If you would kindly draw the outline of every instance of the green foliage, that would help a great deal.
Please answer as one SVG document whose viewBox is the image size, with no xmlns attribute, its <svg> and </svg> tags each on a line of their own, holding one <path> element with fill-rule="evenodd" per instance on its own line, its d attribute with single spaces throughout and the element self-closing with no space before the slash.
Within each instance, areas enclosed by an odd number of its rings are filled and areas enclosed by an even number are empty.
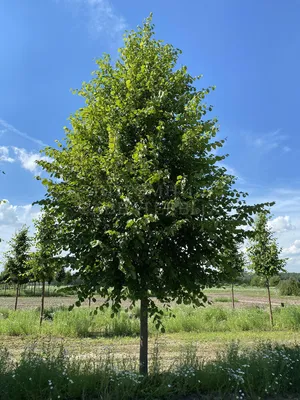
<svg viewBox="0 0 300 400">
<path fill-rule="evenodd" d="M 213 302 L 216 303 L 218 302 L 223 303 L 231 303 L 232 301 L 233 300 L 229 297 L 218 297 L 214 298 Z M 239 300 L 237 299 L 235 299 L 235 302 L 239 302 Z"/>
<path fill-rule="evenodd" d="M 239 283 L 239 282 L 243 275 L 246 261 L 244 255 L 239 248 L 237 244 L 235 244 L 229 249 L 225 249 L 225 253 L 228 260 L 228 266 L 223 276 L 220 276 L 222 283 L 231 283 L 229 284 Z"/>
<path fill-rule="evenodd" d="M 269 281 L 269 283 L 271 287 L 275 287 L 278 286 L 278 285 L 280 281 L 281 280 L 279 275 L 274 275 L 276 276 L 272 276 Z"/>
<path fill-rule="evenodd" d="M 250 284 L 251 286 L 262 287 L 266 287 L 266 280 L 262 277 L 257 275 L 253 275 L 252 280 L 251 278 Z"/>
<path fill-rule="evenodd" d="M 285 280 L 281 280 L 278 285 L 278 287 L 280 295 L 285 296 L 300 296 L 300 283 L 296 280 L 292 278 L 291 279 Z"/>
<path fill-rule="evenodd" d="M 267 283 L 272 276 L 277 276 L 280 272 L 284 272 L 284 267 L 286 263 L 286 259 L 280 258 L 281 249 L 278 246 L 270 227 L 268 227 L 268 220 L 267 211 L 259 214 L 255 222 L 253 234 L 251 237 L 251 245 L 248 249 L 248 254 L 254 270 L 256 274 L 263 277 Z"/>
<path fill-rule="evenodd" d="M 23 226 L 13 237 L 9 243 L 9 250 L 5 255 L 4 272 L 4 276 L 6 276 L 6 280 L 14 283 L 21 284 L 27 282 L 29 279 L 29 268 L 28 264 L 30 257 L 31 239 L 28 232 L 29 228 L 27 226 Z"/>
<path fill-rule="evenodd" d="M 226 250 L 243 241 L 247 234 L 244 228 L 252 221 L 252 215 L 264 206 L 250 206 L 245 203 L 246 194 L 234 188 L 235 178 L 227 173 L 218 163 L 226 157 L 212 151 L 223 146 L 224 140 L 216 140 L 217 121 L 208 117 L 207 113 L 212 108 L 203 101 L 213 88 L 197 90 L 196 79 L 189 74 L 186 66 L 176 67 L 180 51 L 172 46 L 155 39 L 150 17 L 141 28 L 126 35 L 118 60 L 113 65 L 108 54 L 97 61 L 98 68 L 93 74 L 93 79 L 75 92 L 85 100 L 85 106 L 70 117 L 71 129 L 65 128 L 66 136 L 63 143 L 57 142 L 58 148 L 46 148 L 45 153 L 52 161 L 38 161 L 50 177 L 42 180 L 47 192 L 45 199 L 39 202 L 52 220 L 57 252 L 64 250 L 75 257 L 73 267 L 78 271 L 83 282 L 79 289 L 79 304 L 96 292 L 112 303 L 114 313 L 118 312 L 122 299 L 129 298 L 134 301 L 152 295 L 165 304 L 175 299 L 181 303 L 198 305 L 207 300 L 202 288 L 211 285 L 233 269 Z M 154 302 L 149 301 L 150 315 L 161 316 Z"/>
<path fill-rule="evenodd" d="M 34 239 L 35 251 L 31 255 L 29 264 L 30 266 L 30 272 L 33 277 L 36 281 L 41 281 L 51 282 L 53 279 L 57 270 L 61 270 L 61 265 L 60 263 L 61 259 L 57 256 L 57 252 L 53 238 L 54 236 L 54 228 L 51 224 L 51 220 L 45 213 L 39 218 L 41 219 L 35 221 L 36 234 Z"/>
<path fill-rule="evenodd" d="M 298 281 L 300 281 L 300 273 L 290 272 L 283 272 L 285 273 L 280 273 L 280 279 L 284 280 L 292 278 Z"/>
</svg>

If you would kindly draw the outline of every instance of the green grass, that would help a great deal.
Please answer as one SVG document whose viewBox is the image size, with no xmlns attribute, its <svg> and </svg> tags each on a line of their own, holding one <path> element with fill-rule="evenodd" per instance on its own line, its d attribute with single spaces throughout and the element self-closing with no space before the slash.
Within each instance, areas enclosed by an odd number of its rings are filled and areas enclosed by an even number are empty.
<svg viewBox="0 0 300 400">
<path fill-rule="evenodd" d="M 93 315 L 88 308 L 78 308 L 71 311 L 63 307 L 46 309 L 45 318 L 41 330 L 39 324 L 39 310 L 22 310 L 14 311 L 6 309 L 0 309 L 0 334 L 12 336 L 37 335 L 47 335 L 69 337 L 86 337 L 90 336 L 115 337 L 129 336 L 133 337 L 139 335 L 139 310 L 135 309 L 128 313 L 122 311 L 114 318 L 110 317 L 110 310 Z M 166 316 L 162 318 L 166 333 L 203 332 L 234 332 L 287 331 L 300 331 L 300 307 L 296 306 L 280 307 L 274 308 L 274 328 L 270 326 L 267 310 L 255 307 L 234 310 L 227 308 L 215 306 L 208 306 L 204 308 L 194 308 L 187 306 L 176 306 L 174 310 L 175 318 Z M 149 327 L 150 334 L 156 334 L 155 326 L 150 322 Z"/>
<path fill-rule="evenodd" d="M 260 343 L 249 350 L 242 348 L 236 343 L 232 343 L 214 360 L 205 362 L 196 355 L 195 345 L 191 345 L 184 348 L 170 367 L 166 368 L 162 365 L 159 346 L 155 345 L 151 350 L 153 355 L 148 376 L 138 375 L 136 361 L 130 358 L 116 359 L 110 351 L 97 358 L 82 360 L 71 356 L 61 347 L 57 351 L 51 343 L 40 348 L 34 345 L 26 348 L 17 364 L 12 359 L 8 351 L 0 348 L 0 399 L 20 400 L 51 400 L 55 399 L 74 400 L 79 399 L 92 400 L 155 400 L 162 399 L 169 400 L 182 399 L 193 393 L 193 398 L 210 399 L 287 399 L 290 394 L 299 399 L 300 393 L 300 348 L 296 346 L 290 347 Z"/>
<path fill-rule="evenodd" d="M 222 303 L 232 303 L 232 298 L 228 297 L 217 297 L 213 299 L 213 303 L 219 302 Z M 240 301 L 239 300 L 235 298 L 234 302 L 236 303 Z"/>
</svg>

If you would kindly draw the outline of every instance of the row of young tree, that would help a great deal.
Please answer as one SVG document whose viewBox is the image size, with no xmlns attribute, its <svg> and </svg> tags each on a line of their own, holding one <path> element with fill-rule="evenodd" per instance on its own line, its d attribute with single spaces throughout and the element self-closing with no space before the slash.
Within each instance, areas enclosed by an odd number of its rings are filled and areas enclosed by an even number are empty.
<svg viewBox="0 0 300 400">
<path fill-rule="evenodd" d="M 217 139 L 218 127 L 216 119 L 208 119 L 208 113 L 213 108 L 205 103 L 205 97 L 215 88 L 199 89 L 197 82 L 201 78 L 189 75 L 186 65 L 177 67 L 180 50 L 154 37 L 154 29 L 150 16 L 143 26 L 126 34 L 119 58 L 113 65 L 108 54 L 97 61 L 98 68 L 90 82 L 84 83 L 77 94 L 85 99 L 85 105 L 70 117 L 71 128 L 65 128 L 65 142 L 57 142 L 57 148 L 47 147 L 44 152 L 47 157 L 37 162 L 48 177 L 41 179 L 46 191 L 46 197 L 39 202 L 44 216 L 38 225 L 35 250 L 30 257 L 18 257 L 13 267 L 21 271 L 29 261 L 31 274 L 44 283 L 53 269 L 65 263 L 80 275 L 82 282 L 77 288 L 78 306 L 86 299 L 98 295 L 106 300 L 99 308 L 111 305 L 114 316 L 119 310 L 123 300 L 130 299 L 133 305 L 140 300 L 140 372 L 146 374 L 148 369 L 148 317 L 152 317 L 158 329 L 163 329 L 161 322 L 162 312 L 154 298 L 167 307 L 174 301 L 199 306 L 207 301 L 203 290 L 225 279 L 233 281 L 239 272 L 239 249 L 247 238 L 254 241 L 249 250 L 249 256 L 257 273 L 263 275 L 268 283 L 270 277 L 282 269 L 284 262 L 279 259 L 279 252 L 266 225 L 266 210 L 271 204 L 248 205 L 245 200 L 247 194 L 236 189 L 236 178 L 228 173 L 222 162 L 227 157 L 218 153 L 225 141 Z M 253 225 L 255 213 L 259 216 L 255 231 L 248 228 Z M 25 246 L 29 247 L 29 242 L 24 238 Z"/>
<path fill-rule="evenodd" d="M 66 278 L 65 263 L 67 259 L 57 256 L 54 250 L 53 244 L 50 237 L 51 233 L 43 227 L 43 218 L 36 222 L 36 233 L 34 238 L 30 238 L 28 226 L 24 226 L 14 235 L 9 243 L 9 250 L 5 253 L 4 264 L 4 269 L 1 275 L 1 282 L 6 283 L 14 283 L 16 292 L 15 299 L 15 310 L 17 310 L 21 286 L 29 282 L 40 282 L 42 287 L 41 304 L 40 324 L 42 324 L 44 313 L 44 303 L 46 282 L 49 283 L 55 279 L 59 281 Z"/>
</svg>

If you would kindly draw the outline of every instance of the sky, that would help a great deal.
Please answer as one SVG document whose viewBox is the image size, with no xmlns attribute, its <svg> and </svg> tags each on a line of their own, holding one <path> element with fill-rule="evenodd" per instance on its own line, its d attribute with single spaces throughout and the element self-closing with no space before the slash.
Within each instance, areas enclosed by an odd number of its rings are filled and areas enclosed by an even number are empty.
<svg viewBox="0 0 300 400">
<path fill-rule="evenodd" d="M 192 75 L 204 74 L 198 88 L 216 85 L 216 90 L 206 100 L 214 106 L 212 116 L 218 118 L 220 129 L 219 136 L 227 140 L 222 152 L 230 154 L 225 163 L 229 171 L 238 177 L 238 188 L 249 193 L 248 203 L 275 201 L 271 224 L 285 257 L 289 258 L 287 267 L 289 271 L 300 272 L 300 178 L 298 164 L 300 157 L 300 138 L 297 118 L 299 106 L 300 80 L 300 31 L 299 24 L 300 0 L 248 0 L 191 0 L 187 2 L 164 0 L 26 0 L 0 1 L 0 24 L 2 31 L 0 38 L 1 63 L 0 70 L 0 169 L 6 172 L 0 176 L 0 199 L 8 200 L 0 206 L 0 237 L 4 239 L 0 246 L 0 252 L 7 250 L 7 241 L 24 224 L 32 225 L 32 220 L 38 216 L 39 207 L 31 204 L 44 196 L 43 185 L 34 178 L 40 173 L 34 161 L 44 156 L 39 151 L 46 145 L 54 145 L 54 140 L 64 138 L 63 126 L 68 125 L 68 117 L 82 106 L 82 100 L 72 94 L 70 89 L 80 88 L 82 82 L 90 79 L 92 71 L 96 69 L 94 60 L 109 52 L 114 60 L 117 56 L 125 29 L 135 29 L 152 12 L 157 37 L 183 50 L 178 65 L 186 65 Z"/>
</svg>

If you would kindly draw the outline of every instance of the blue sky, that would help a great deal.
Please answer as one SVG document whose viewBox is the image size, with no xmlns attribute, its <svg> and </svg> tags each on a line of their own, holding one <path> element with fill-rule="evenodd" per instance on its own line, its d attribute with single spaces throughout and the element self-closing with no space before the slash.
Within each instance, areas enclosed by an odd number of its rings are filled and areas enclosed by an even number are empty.
<svg viewBox="0 0 300 400">
<path fill-rule="evenodd" d="M 153 11 L 157 36 L 183 50 L 179 64 L 186 64 L 193 75 L 204 74 L 200 86 L 216 85 L 217 89 L 207 100 L 214 105 L 213 115 L 219 118 L 220 136 L 227 139 L 224 152 L 231 154 L 226 161 L 227 169 L 239 177 L 239 187 L 249 193 L 249 203 L 276 200 L 272 225 L 286 256 L 290 258 L 288 270 L 300 272 L 300 180 L 298 162 L 300 155 L 300 138 L 297 120 L 300 88 L 300 34 L 299 23 L 300 1 L 263 0 L 244 1 L 236 0 L 191 0 L 187 2 L 164 0 L 129 1 L 113 0 L 12 0 L 0 3 L 0 23 L 2 31 L 0 38 L 1 63 L 0 86 L 0 169 L 5 169 L 6 175 L 1 176 L 0 197 L 8 200 L 0 206 L 0 236 L 6 240 L 24 223 L 30 224 L 39 211 L 30 204 L 44 195 L 42 185 L 34 179 L 37 169 L 34 161 L 40 157 L 39 150 L 46 144 L 52 145 L 55 139 L 61 139 L 69 115 L 82 105 L 80 99 L 71 94 L 70 88 L 79 88 L 82 81 L 90 80 L 90 74 L 95 68 L 94 60 L 106 52 L 117 58 L 117 50 L 122 43 L 122 35 L 125 29 L 133 29 Z M 7 244 L 3 242 L 0 251 L 5 250 Z"/>
</svg>

